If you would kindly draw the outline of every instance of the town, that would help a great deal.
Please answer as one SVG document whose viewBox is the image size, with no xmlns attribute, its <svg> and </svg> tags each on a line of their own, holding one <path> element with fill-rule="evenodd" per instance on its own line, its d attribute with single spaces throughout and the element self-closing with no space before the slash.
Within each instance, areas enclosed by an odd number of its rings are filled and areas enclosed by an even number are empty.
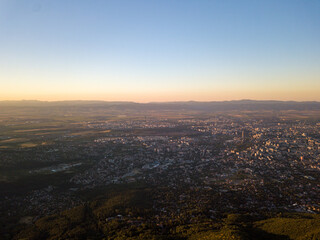
<svg viewBox="0 0 320 240">
<path fill-rule="evenodd" d="M 229 212 L 248 212 L 254 214 L 263 211 L 277 211 L 311 213 L 320 213 L 320 122 L 276 117 L 265 117 L 247 118 L 225 114 L 215 116 L 198 118 L 194 117 L 171 118 L 167 117 L 144 117 L 133 119 L 124 117 L 117 121 L 111 120 L 82 121 L 77 123 L 81 128 L 63 130 L 59 129 L 28 129 L 27 134 L 33 133 L 32 145 L 25 147 L 22 142 L 18 148 L 9 146 L 15 141 L 19 143 L 20 137 L 2 136 L 2 146 L 0 154 L 3 167 L 23 165 L 29 159 L 36 160 L 40 167 L 28 166 L 21 170 L 21 176 L 6 176 L 8 186 L 19 179 L 28 179 L 27 191 L 20 194 L 11 189 L 4 184 L 0 204 L 2 217 L 18 216 L 22 219 L 29 217 L 34 221 L 41 217 L 83 204 L 86 200 L 79 196 L 85 190 L 108 186 L 140 184 L 155 189 L 153 207 L 163 221 L 173 215 L 178 215 L 187 208 L 195 208 L 214 219 L 222 213 Z M 163 188 L 166 191 L 156 191 Z"/>
</svg>

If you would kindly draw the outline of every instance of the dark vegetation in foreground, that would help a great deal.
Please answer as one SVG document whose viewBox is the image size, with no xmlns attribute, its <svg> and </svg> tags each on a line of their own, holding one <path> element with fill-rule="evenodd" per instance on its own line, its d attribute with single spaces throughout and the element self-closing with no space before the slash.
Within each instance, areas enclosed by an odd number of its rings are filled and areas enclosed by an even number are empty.
<svg viewBox="0 0 320 240">
<path fill-rule="evenodd" d="M 104 193 L 105 189 L 87 191 L 83 193 L 91 200 L 80 206 L 52 215 L 41 218 L 29 225 L 22 224 L 13 231 L 12 235 L 6 234 L 5 239 L 182 239 L 287 239 L 311 240 L 320 239 L 320 216 L 316 214 L 282 213 L 241 214 L 231 213 L 225 213 L 215 218 L 209 217 L 204 213 L 184 212 L 180 214 L 165 214 L 157 212 L 152 208 L 153 201 L 152 196 L 153 189 L 145 188 L 123 188 L 109 190 Z"/>
</svg>

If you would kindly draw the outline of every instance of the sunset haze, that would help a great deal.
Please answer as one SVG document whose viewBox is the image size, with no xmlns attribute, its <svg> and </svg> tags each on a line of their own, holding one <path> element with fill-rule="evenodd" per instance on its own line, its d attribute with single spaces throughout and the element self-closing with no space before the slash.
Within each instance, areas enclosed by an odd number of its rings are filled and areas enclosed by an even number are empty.
<svg viewBox="0 0 320 240">
<path fill-rule="evenodd" d="M 320 101 L 320 1 L 204 1 L 97 1 L 93 2 L 89 1 L 12 1 L 2 0 L 0 6 L 0 100 L 13 100 L 32 99 L 53 101 L 58 100 L 95 100 L 149 102 L 182 101 L 213 101 L 246 99 L 273 100 Z"/>
</svg>

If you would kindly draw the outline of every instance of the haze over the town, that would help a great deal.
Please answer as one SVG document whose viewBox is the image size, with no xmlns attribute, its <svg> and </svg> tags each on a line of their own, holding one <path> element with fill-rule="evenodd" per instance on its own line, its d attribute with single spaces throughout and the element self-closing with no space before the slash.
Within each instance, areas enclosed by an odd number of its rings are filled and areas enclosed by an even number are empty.
<svg viewBox="0 0 320 240">
<path fill-rule="evenodd" d="M 320 101 L 320 1 L 271 0 L 267 1 L 137 1 L 86 1 L 65 1 L 1 0 L 0 8 L 0 100 L 36 99 L 41 100 L 94 100 L 146 102 L 155 101 L 209 101 L 242 99 L 273 100 Z"/>
</svg>

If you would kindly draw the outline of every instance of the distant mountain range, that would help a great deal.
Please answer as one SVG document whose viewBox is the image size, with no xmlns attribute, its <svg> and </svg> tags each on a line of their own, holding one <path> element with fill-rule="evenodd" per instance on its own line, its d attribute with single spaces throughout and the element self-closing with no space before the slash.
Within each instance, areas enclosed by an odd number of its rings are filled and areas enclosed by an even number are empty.
<svg viewBox="0 0 320 240">
<path fill-rule="evenodd" d="M 47 107 L 58 107 L 65 108 L 74 107 L 78 108 L 85 107 L 104 109 L 121 110 L 152 111 L 204 111 L 206 112 L 238 110 L 248 111 L 271 110 L 320 110 L 320 102 L 312 101 L 296 102 L 298 101 L 268 101 L 246 100 L 223 101 L 201 102 L 194 101 L 178 102 L 154 102 L 146 103 L 124 102 L 94 101 L 55 101 L 51 102 L 43 101 L 28 101 L 25 100 L 21 101 L 0 101 L 0 106 L 5 108 L 10 107 L 18 108 L 22 107 L 26 108 L 31 107 Z"/>
</svg>

